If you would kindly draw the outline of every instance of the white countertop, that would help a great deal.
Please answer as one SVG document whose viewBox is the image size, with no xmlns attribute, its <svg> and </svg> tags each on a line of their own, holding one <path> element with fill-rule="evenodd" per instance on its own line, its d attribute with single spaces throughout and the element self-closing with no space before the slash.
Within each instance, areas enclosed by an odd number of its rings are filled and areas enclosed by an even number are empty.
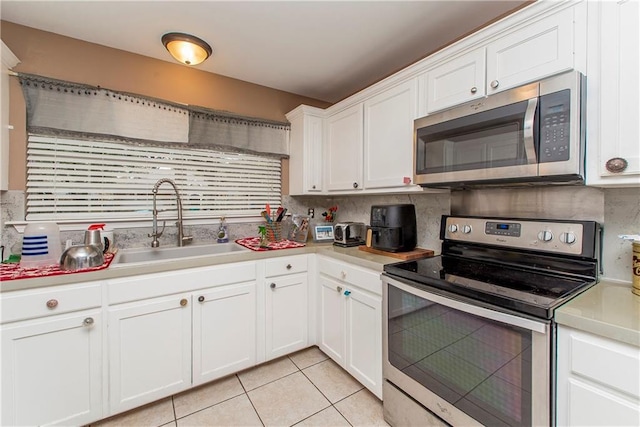
<svg viewBox="0 0 640 427">
<path fill-rule="evenodd" d="M 265 251 L 253 251 L 249 250 L 218 255 L 174 259 L 161 262 L 143 264 L 112 266 L 105 269 L 89 272 L 81 272 L 74 274 L 57 275 L 37 278 L 3 281 L 0 285 L 0 292 L 6 292 L 52 286 L 102 280 L 146 274 L 223 264 L 311 253 L 316 253 L 340 259 L 359 266 L 382 272 L 384 264 L 401 261 L 399 259 L 368 253 L 360 250 L 356 247 L 348 248 L 337 247 L 326 243 L 321 244 L 309 243 L 305 247 L 299 248 Z"/>
<path fill-rule="evenodd" d="M 640 347 L 640 296 L 635 295 L 631 292 L 632 287 L 630 282 L 623 282 L 602 278 L 599 283 L 562 306 L 555 311 L 556 323 Z"/>
</svg>

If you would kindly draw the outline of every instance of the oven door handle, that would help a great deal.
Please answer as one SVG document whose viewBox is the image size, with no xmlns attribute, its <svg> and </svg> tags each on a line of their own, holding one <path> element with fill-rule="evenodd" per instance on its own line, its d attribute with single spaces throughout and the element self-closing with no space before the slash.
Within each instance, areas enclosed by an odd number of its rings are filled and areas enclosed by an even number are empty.
<svg viewBox="0 0 640 427">
<path fill-rule="evenodd" d="M 524 147 L 528 164 L 537 164 L 538 162 L 535 148 L 534 133 L 534 124 L 536 111 L 538 102 L 538 98 L 536 97 L 528 100 L 528 105 L 526 109 L 523 124 L 523 129 Z"/>
<path fill-rule="evenodd" d="M 506 324 L 520 327 L 535 332 L 546 334 L 548 329 L 548 324 L 521 317 L 493 310 L 459 301 L 450 297 L 441 296 L 421 289 L 419 290 L 382 274 L 381 277 L 384 285 L 388 284 L 400 289 L 405 292 L 409 293 L 423 299 L 467 313 Z"/>
</svg>

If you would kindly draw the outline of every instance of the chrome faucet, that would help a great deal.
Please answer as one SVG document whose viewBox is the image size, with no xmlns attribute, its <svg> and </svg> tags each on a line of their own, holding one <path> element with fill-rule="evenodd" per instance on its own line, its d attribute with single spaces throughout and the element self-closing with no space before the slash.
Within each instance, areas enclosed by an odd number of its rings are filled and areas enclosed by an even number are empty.
<svg viewBox="0 0 640 427">
<path fill-rule="evenodd" d="M 165 229 L 166 221 L 163 221 L 162 231 L 158 232 L 157 221 L 158 209 L 157 211 L 156 201 L 158 189 L 165 182 L 172 186 L 176 195 L 176 201 L 178 214 L 178 218 L 176 224 L 178 228 L 178 246 L 184 246 L 184 245 L 192 242 L 193 238 L 192 236 L 184 236 L 182 212 L 182 204 L 179 192 L 174 182 L 171 179 L 163 178 L 158 180 L 154 186 L 152 191 L 153 195 L 153 227 L 152 234 L 148 235 L 153 238 L 151 245 L 153 248 L 157 248 L 159 244 L 158 238 L 161 237 Z"/>
</svg>

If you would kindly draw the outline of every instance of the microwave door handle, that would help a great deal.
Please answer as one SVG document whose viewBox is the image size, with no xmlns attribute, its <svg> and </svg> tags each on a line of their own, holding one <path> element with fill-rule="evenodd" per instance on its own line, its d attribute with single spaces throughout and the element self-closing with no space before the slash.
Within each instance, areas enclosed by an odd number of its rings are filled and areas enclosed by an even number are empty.
<svg viewBox="0 0 640 427">
<path fill-rule="evenodd" d="M 524 146 L 528 164 L 538 164 L 534 142 L 534 123 L 538 100 L 537 96 L 536 98 L 529 99 L 524 118 L 523 126 Z"/>
</svg>

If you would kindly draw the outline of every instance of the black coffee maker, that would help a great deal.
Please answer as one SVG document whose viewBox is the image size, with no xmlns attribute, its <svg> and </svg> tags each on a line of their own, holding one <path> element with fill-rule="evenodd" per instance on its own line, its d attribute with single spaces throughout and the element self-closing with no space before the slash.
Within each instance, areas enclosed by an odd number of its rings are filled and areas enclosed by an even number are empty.
<svg viewBox="0 0 640 427">
<path fill-rule="evenodd" d="M 371 236 L 371 246 L 375 249 L 391 252 L 403 252 L 415 249 L 417 242 L 416 220 L 415 207 L 413 204 L 396 204 L 392 205 L 377 205 L 371 207 L 371 211 L 370 224 L 372 233 Z"/>
</svg>

